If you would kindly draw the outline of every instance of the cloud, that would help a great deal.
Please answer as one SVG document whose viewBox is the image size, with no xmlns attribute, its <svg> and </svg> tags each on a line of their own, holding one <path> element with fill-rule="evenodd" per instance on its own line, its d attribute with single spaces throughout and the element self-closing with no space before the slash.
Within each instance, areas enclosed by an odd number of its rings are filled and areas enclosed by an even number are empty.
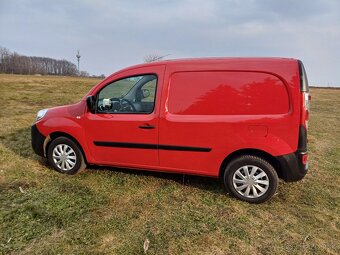
<svg viewBox="0 0 340 255">
<path fill-rule="evenodd" d="M 15 1 L 5 0 L 0 2 L 0 44 L 23 54 L 47 56 L 75 61 L 75 51 L 80 48 L 82 56 L 81 67 L 91 73 L 99 74 L 103 73 L 107 74 L 132 64 L 142 62 L 144 56 L 152 52 L 163 54 L 171 54 L 170 58 L 216 56 L 276 56 L 300 58 L 304 61 L 311 83 L 321 85 L 340 85 L 340 75 L 337 65 L 340 54 L 337 43 L 340 39 L 340 2 L 335 0 L 297 1 L 244 0 L 212 1 L 187 0 L 117 1 L 62 0 L 53 2 L 40 0 L 25 1 L 21 0 Z"/>
</svg>

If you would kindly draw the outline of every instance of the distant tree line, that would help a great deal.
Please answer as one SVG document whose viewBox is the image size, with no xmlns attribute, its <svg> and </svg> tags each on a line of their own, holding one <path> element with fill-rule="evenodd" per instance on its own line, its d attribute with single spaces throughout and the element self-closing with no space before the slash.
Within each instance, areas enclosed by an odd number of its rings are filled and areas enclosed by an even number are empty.
<svg viewBox="0 0 340 255">
<path fill-rule="evenodd" d="M 23 74 L 32 74 L 53 75 L 74 76 L 78 74 L 77 66 L 69 61 L 65 60 L 58 60 L 50 58 L 45 57 L 27 56 L 21 55 L 15 52 L 11 52 L 6 48 L 0 46 L 0 73 Z M 84 75 L 86 73 L 81 73 Z M 87 71 L 86 75 L 88 75 Z"/>
</svg>

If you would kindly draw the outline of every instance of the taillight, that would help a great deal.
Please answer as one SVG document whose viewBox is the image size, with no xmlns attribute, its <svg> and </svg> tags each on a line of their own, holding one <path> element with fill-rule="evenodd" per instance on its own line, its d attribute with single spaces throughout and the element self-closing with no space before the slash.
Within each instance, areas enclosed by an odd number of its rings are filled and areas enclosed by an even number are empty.
<svg viewBox="0 0 340 255">
<path fill-rule="evenodd" d="M 311 97 L 309 93 L 307 92 L 302 92 L 302 98 L 301 103 L 302 101 L 302 108 L 301 106 L 302 111 L 301 116 L 301 124 L 306 127 L 307 130 L 308 126 L 308 123 L 310 107 L 310 103 Z"/>
<path fill-rule="evenodd" d="M 309 93 L 303 93 L 304 95 L 304 105 L 305 109 L 309 112 L 310 108 L 310 101 L 311 97 Z"/>
<path fill-rule="evenodd" d="M 300 124 L 303 126 L 307 129 L 308 127 L 308 122 L 310 107 L 310 100 L 311 98 L 309 92 L 309 88 L 308 81 L 305 69 L 302 62 L 298 60 L 298 64 L 300 76 L 300 81 L 301 101 L 301 120 Z"/>
<path fill-rule="evenodd" d="M 298 61 L 299 70 L 300 76 L 300 82 L 301 104 L 301 112 L 300 121 L 299 134 L 298 147 L 298 151 L 301 156 L 300 158 L 300 162 L 304 167 L 304 169 L 308 169 L 308 165 L 307 142 L 307 135 L 308 123 L 310 108 L 310 104 L 311 98 L 309 92 L 309 87 L 306 73 L 303 65 L 301 61 Z"/>
</svg>

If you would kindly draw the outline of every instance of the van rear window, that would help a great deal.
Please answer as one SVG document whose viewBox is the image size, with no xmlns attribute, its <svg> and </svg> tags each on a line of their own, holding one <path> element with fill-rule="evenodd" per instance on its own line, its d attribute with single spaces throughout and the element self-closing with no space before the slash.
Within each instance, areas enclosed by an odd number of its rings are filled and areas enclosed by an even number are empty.
<svg viewBox="0 0 340 255">
<path fill-rule="evenodd" d="M 207 72 L 183 72 L 175 73 L 171 76 L 168 106 L 169 113 L 184 115 L 243 115 L 280 114 L 289 112 L 289 99 L 287 89 L 285 85 L 280 79 L 273 75 L 264 73 L 252 72 L 233 72 L 221 71 Z"/>
</svg>

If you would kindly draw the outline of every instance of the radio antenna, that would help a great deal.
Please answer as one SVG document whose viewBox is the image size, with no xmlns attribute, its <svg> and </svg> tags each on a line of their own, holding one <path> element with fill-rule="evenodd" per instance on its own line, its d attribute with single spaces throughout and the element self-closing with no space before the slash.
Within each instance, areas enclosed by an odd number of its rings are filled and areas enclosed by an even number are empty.
<svg viewBox="0 0 340 255">
<path fill-rule="evenodd" d="M 79 65 L 81 56 L 79 52 L 79 49 L 77 52 L 76 59 L 77 57 L 78 67 L 78 74 L 80 72 Z"/>
</svg>

